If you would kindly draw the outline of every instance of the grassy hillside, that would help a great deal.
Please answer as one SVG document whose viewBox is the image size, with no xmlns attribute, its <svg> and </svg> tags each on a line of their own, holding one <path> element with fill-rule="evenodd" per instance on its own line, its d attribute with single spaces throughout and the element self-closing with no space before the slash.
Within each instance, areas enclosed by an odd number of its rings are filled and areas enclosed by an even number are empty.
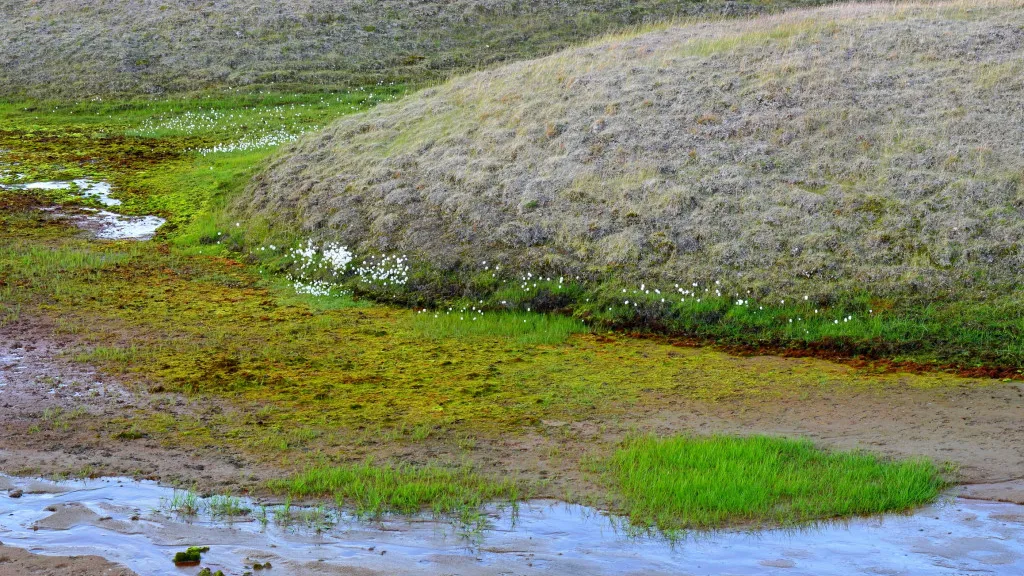
<svg viewBox="0 0 1024 576">
<path fill-rule="evenodd" d="M 237 87 L 273 87 L 278 90 L 321 90 L 393 82 L 414 83 L 444 78 L 449 72 L 502 61 L 541 55 L 613 28 L 655 20 L 698 14 L 734 15 L 821 4 L 823 0 L 565 0 L 553 1 L 527 0 L 280 0 L 273 2 L 226 0 L 204 3 L 191 0 L 0 0 L 0 97 L 20 97 L 76 99 L 92 96 L 130 96 Z"/>
<path fill-rule="evenodd" d="M 404 297 L 421 303 L 456 298 L 488 299 L 490 304 L 569 308 L 589 317 L 673 327 L 701 335 L 768 341 L 841 340 L 848 350 L 884 347 L 888 353 L 918 346 L 947 349 L 937 356 L 949 360 L 960 354 L 1019 364 L 1023 348 L 1020 297 L 1024 223 L 1024 9 L 1019 1 L 931 5 L 847 5 L 745 20 L 668 27 L 602 41 L 544 58 L 461 77 L 393 104 L 340 120 L 322 132 L 289 146 L 238 202 L 235 211 L 269 223 L 272 235 L 340 241 L 359 255 L 407 254 L 410 270 Z"/>
</svg>

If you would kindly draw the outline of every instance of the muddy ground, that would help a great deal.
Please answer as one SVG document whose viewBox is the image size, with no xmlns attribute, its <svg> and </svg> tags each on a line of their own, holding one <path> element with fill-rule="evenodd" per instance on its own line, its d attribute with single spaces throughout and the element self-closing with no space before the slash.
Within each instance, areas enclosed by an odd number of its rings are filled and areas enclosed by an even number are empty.
<svg viewBox="0 0 1024 576">
<path fill-rule="evenodd" d="M 0 545 L 0 576 L 134 576 L 134 572 L 97 556 L 76 556 L 64 557 L 33 554 L 21 549 Z"/>
<path fill-rule="evenodd" d="M 186 454 L 144 438 L 121 440 L 112 438 L 103 425 L 111 419 L 156 410 L 178 413 L 208 409 L 182 397 L 162 395 L 158 406 L 153 395 L 130 389 L 110 377 L 99 374 L 87 365 L 73 361 L 69 356 L 72 338 L 54 337 L 50 321 L 39 319 L 0 328 L 0 469 L 10 474 L 47 476 L 112 475 L 162 480 L 174 484 L 197 484 L 205 489 L 230 488 L 241 482 L 255 483 L 277 472 L 250 467 L 242 455 L 222 452 L 216 449 L 193 448 Z"/>
<path fill-rule="evenodd" d="M 572 422 L 546 421 L 515 436 L 478 438 L 469 457 L 483 472 L 520 478 L 538 485 L 539 496 L 586 499 L 596 480 L 581 468 L 579 455 L 614 444 L 630 432 L 776 434 L 809 437 L 822 445 L 842 449 L 861 448 L 895 457 L 925 456 L 956 465 L 964 496 L 1024 503 L 1024 387 L 1022 383 L 964 379 L 951 385 L 934 388 L 907 386 L 810 391 L 800 395 L 707 402 L 668 397 L 638 407 L 626 418 L 587 418 Z M 228 445 L 207 444 L 183 450 L 166 438 L 119 438 L 110 431 L 109 421 L 159 410 L 189 416 L 235 409 L 222 399 L 150 393 L 137 383 L 127 384 L 73 360 L 75 337 L 55 335 L 53 324 L 43 319 L 24 319 L 0 329 L 0 471 L 16 475 L 73 476 L 114 475 L 153 479 L 172 485 L 191 485 L 204 492 L 257 492 L 263 480 L 284 474 L 290 468 Z M 97 557 L 42 557 L 0 546 L 0 576 L 19 574 L 131 574 Z M 372 446 L 373 454 L 418 463 L 464 455 L 444 436 L 415 443 L 382 443 Z M 730 358 L 737 371 L 780 370 L 822 360 L 754 356 Z"/>
<path fill-rule="evenodd" d="M 478 436 L 470 458 L 486 472 L 544 481 L 541 496 L 566 497 L 568 487 L 590 483 L 574 455 L 617 441 L 630 432 L 760 433 L 809 437 L 824 446 L 843 449 L 860 448 L 895 457 L 924 456 L 958 465 L 957 480 L 976 487 L 971 493 L 984 498 L 987 484 L 999 484 L 989 491 L 999 499 L 1024 502 L 1024 493 L 1007 489 L 1004 483 L 1024 479 L 1024 383 L 964 379 L 957 384 L 930 389 L 908 386 L 851 389 L 838 393 L 828 389 L 775 398 L 748 398 L 711 402 L 667 397 L 649 406 L 640 404 L 627 418 L 588 418 L 573 422 L 546 421 L 515 436 Z M 256 455 L 221 445 L 195 446 L 183 452 L 163 439 L 115 437 L 104 424 L 107 420 L 157 410 L 190 416 L 232 408 L 222 400 L 147 393 L 71 360 L 73 339 L 54 336 L 48 321 L 14 323 L 0 330 L 0 470 L 15 475 L 119 475 L 153 479 L 172 484 L 193 484 L 206 491 L 244 491 L 287 470 Z M 373 445 L 374 455 L 395 457 L 418 463 L 454 453 L 450 440 L 440 436 L 422 442 Z M 782 369 L 820 360 L 733 356 L 736 370 Z"/>
</svg>

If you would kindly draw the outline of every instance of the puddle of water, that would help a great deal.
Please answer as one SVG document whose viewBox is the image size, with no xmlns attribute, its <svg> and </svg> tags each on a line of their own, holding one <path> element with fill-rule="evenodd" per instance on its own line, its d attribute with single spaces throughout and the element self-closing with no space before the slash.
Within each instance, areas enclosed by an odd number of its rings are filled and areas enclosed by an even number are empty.
<svg viewBox="0 0 1024 576">
<path fill-rule="evenodd" d="M 73 185 L 77 187 L 79 197 L 94 199 L 109 207 L 121 205 L 122 201 L 110 197 L 111 191 L 111 185 L 106 182 L 83 179 L 78 179 L 71 181 L 47 181 L 5 186 L 11 189 L 44 190 L 64 190 L 71 189 Z"/>
<path fill-rule="evenodd" d="M 20 362 L 22 356 L 12 353 L 6 352 L 0 348 L 0 389 L 6 386 L 9 378 L 21 371 L 18 363 Z"/>
<path fill-rule="evenodd" d="M 8 186 L 8 188 L 17 189 L 30 189 L 47 190 L 68 189 L 72 186 L 67 182 L 58 182 L 36 182 L 23 185 L 14 185 Z"/>
<path fill-rule="evenodd" d="M 127 239 L 146 240 L 152 238 L 159 227 L 166 223 L 165 219 L 154 216 L 126 216 L 99 209 L 92 214 L 77 215 L 72 218 L 79 227 L 94 230 L 97 237 L 104 239 Z"/>
<path fill-rule="evenodd" d="M 491 509 L 491 528 L 469 541 L 448 524 L 424 519 L 365 522 L 342 516 L 335 526 L 319 534 L 303 526 L 282 527 L 272 520 L 265 526 L 254 520 L 224 524 L 203 516 L 191 524 L 156 511 L 173 497 L 173 490 L 148 482 L 108 479 L 59 484 L 0 476 L 0 485 L 19 486 L 26 492 L 19 500 L 0 495 L 0 539 L 6 544 L 54 555 L 98 554 L 147 575 L 195 574 L 200 568 L 177 569 L 169 559 L 188 545 L 210 546 L 202 565 L 240 575 L 255 561 L 272 561 L 274 574 L 358 573 L 475 574 L 738 574 L 849 575 L 853 574 L 948 575 L 976 572 L 999 575 L 1024 574 L 1024 505 L 958 499 L 922 509 L 913 515 L 892 515 L 793 531 L 773 530 L 754 533 L 728 532 L 704 534 L 673 545 L 658 538 L 630 538 L 615 529 L 616 522 L 599 512 L 585 507 L 538 500 L 522 506 L 515 521 L 508 510 Z"/>
<path fill-rule="evenodd" d="M 16 173 L 10 170 L 0 170 L 0 179 L 12 178 L 21 180 L 27 176 L 23 173 Z M 0 155 L 6 151 L 0 148 Z"/>
<path fill-rule="evenodd" d="M 146 240 L 152 238 L 158 229 L 167 220 L 154 216 L 127 216 L 104 210 L 81 208 L 72 213 L 64 213 L 60 207 L 46 209 L 56 217 L 71 220 L 77 227 L 93 232 L 98 239 L 123 239 Z M 0 185 L 0 187 L 11 189 L 42 190 L 67 190 L 75 186 L 79 196 L 96 200 L 105 206 L 112 207 L 121 205 L 122 201 L 110 197 L 111 185 L 106 182 L 82 179 L 71 181 L 49 181 L 12 185 Z"/>
<path fill-rule="evenodd" d="M 109 207 L 122 205 L 122 201 L 110 197 L 111 189 L 111 185 L 107 182 L 84 180 L 75 180 L 74 183 L 78 186 L 81 196 L 98 200 L 102 204 Z"/>
<path fill-rule="evenodd" d="M 52 213 L 54 218 L 70 220 L 76 227 L 92 232 L 99 239 L 117 239 L 148 240 L 154 236 L 158 228 L 164 224 L 167 220 L 154 216 L 127 216 L 107 211 L 88 208 L 78 208 L 74 213 L 62 212 L 60 207 L 51 207 L 42 210 Z"/>
</svg>

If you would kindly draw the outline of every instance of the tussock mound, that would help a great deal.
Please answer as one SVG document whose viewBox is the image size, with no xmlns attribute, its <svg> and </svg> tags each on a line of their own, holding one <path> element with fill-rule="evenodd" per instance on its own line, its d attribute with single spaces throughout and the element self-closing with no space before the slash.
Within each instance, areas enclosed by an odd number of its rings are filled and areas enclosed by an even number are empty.
<svg viewBox="0 0 1024 576">
<path fill-rule="evenodd" d="M 346 119 L 289 147 L 252 184 L 235 209 L 308 237 L 341 240 L 360 254 L 403 253 L 416 265 L 432 266 L 452 277 L 485 261 L 511 268 L 645 282 L 717 281 L 766 293 L 803 295 L 866 291 L 876 294 L 928 293 L 933 298 L 1017 285 L 1024 261 L 1024 8 L 1020 1 L 931 5 L 846 5 L 747 20 L 672 27 L 598 43 L 464 77 L 398 102 Z"/>
</svg>

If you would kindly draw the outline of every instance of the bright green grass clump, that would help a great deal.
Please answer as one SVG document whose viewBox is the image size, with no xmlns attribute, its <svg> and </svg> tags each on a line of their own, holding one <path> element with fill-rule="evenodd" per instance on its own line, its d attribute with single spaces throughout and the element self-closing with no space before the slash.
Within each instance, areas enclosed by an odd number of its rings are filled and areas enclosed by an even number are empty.
<svg viewBox="0 0 1024 576">
<path fill-rule="evenodd" d="M 810 441 L 757 436 L 744 438 L 713 436 L 704 438 L 682 437 L 663 438 L 643 437 L 632 440 L 609 460 L 608 470 L 611 482 L 620 494 L 631 522 L 636 526 L 654 527 L 670 532 L 691 529 L 705 529 L 731 525 L 787 525 L 837 517 L 906 510 L 933 501 L 946 485 L 937 467 L 928 460 L 889 461 L 861 452 L 826 452 L 815 448 Z"/>
<path fill-rule="evenodd" d="M 361 464 L 327 467 L 315 467 L 286 479 L 269 482 L 269 489 L 293 497 L 333 497 L 339 506 L 351 506 L 359 516 L 378 517 L 386 513 L 413 514 L 428 508 L 435 515 L 456 516 L 468 522 L 477 519 L 480 507 L 488 501 L 501 500 L 515 502 L 520 499 L 519 487 L 513 482 L 490 480 L 467 468 L 445 468 L 434 466 L 385 465 L 380 467 L 369 461 Z"/>
<path fill-rule="evenodd" d="M 587 332 L 587 327 L 578 319 L 557 315 L 530 313 L 465 311 L 437 312 L 430 311 L 417 314 L 413 326 L 418 333 L 428 338 L 467 337 L 486 337 L 511 339 L 523 344 L 550 345 L 563 343 L 573 334 Z"/>
</svg>

